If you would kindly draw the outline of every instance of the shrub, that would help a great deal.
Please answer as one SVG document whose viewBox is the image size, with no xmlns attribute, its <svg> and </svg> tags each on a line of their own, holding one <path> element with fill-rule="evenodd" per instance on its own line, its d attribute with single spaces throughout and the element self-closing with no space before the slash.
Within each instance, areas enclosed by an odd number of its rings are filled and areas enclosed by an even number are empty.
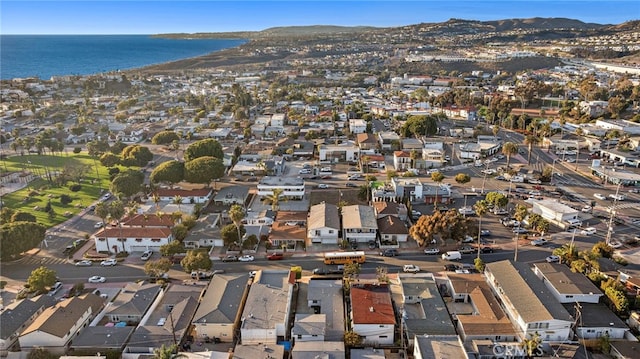
<svg viewBox="0 0 640 359">
<path fill-rule="evenodd" d="M 77 192 L 81 190 L 82 186 L 79 184 L 73 184 L 69 187 L 72 192 Z"/>
<path fill-rule="evenodd" d="M 66 194 L 62 194 L 60 197 L 60 202 L 64 205 L 66 205 L 72 202 L 72 198 L 68 195 Z"/>
<path fill-rule="evenodd" d="M 74 154 L 78 154 L 82 151 L 81 147 L 74 147 L 73 152 Z"/>
</svg>

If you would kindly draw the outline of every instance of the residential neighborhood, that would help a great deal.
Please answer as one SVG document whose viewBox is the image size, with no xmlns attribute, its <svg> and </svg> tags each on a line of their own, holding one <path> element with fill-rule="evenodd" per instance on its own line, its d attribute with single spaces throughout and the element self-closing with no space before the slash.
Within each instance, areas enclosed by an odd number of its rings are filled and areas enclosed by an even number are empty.
<svg viewBox="0 0 640 359">
<path fill-rule="evenodd" d="M 3 80 L 0 95 L 2 258 L 0 317 L 0 357 L 28 359 L 45 352 L 53 357 L 146 358 L 337 358 L 638 358 L 640 322 L 640 69 L 609 65 L 568 55 L 567 43 L 554 43 L 564 55 L 549 55 L 550 47 L 533 41 L 528 49 L 511 44 L 433 53 L 420 46 L 390 51 L 391 45 L 365 48 L 359 53 L 268 62 L 261 68 L 216 68 L 185 74 L 136 71 L 77 76 Z M 507 73 L 503 70 L 428 71 L 411 66 L 383 74 L 343 65 L 384 56 L 391 63 L 479 63 L 553 57 L 555 65 Z M 637 26 L 633 37 L 627 33 L 616 41 L 637 52 L 640 45 Z M 603 38 L 584 36 L 580 43 L 605 44 Z"/>
</svg>

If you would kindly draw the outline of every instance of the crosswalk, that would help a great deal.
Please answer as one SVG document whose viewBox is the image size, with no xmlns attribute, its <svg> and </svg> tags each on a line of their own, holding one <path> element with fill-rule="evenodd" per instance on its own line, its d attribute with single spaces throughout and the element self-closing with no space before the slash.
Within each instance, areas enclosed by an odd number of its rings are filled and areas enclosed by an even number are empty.
<svg viewBox="0 0 640 359">
<path fill-rule="evenodd" d="M 50 257 L 46 256 L 35 255 L 31 256 L 24 257 L 21 261 L 20 259 L 20 264 L 27 265 L 42 265 L 44 266 L 58 264 L 66 264 L 70 262 L 65 258 Z"/>
<path fill-rule="evenodd" d="M 589 181 L 566 176 L 554 176 L 554 180 L 553 182 L 557 185 L 562 185 L 578 187 L 599 188 L 599 189 L 603 188 L 602 184 L 594 182 L 589 182 Z"/>
</svg>

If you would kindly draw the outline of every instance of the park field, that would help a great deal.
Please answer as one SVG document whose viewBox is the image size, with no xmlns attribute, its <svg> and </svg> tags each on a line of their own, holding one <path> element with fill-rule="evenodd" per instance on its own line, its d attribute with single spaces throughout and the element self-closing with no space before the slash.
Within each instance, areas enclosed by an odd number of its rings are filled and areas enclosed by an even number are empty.
<svg viewBox="0 0 640 359">
<path fill-rule="evenodd" d="M 108 168 L 104 166 L 84 152 L 79 154 L 47 155 L 34 155 L 14 156 L 4 159 L 0 165 L 1 172 L 28 171 L 39 177 L 20 190 L 7 194 L 2 197 L 3 206 L 19 211 L 30 213 L 36 216 L 37 222 L 49 227 L 62 223 L 96 201 L 104 190 L 108 190 L 110 182 Z M 70 180 L 65 185 L 61 185 L 57 179 L 60 174 L 71 169 L 77 170 L 81 168 L 80 190 L 73 192 L 71 186 L 78 183 Z M 70 196 L 72 201 L 67 204 L 61 203 L 60 197 L 65 194 Z M 49 202 L 53 210 L 53 215 L 43 211 Z"/>
</svg>

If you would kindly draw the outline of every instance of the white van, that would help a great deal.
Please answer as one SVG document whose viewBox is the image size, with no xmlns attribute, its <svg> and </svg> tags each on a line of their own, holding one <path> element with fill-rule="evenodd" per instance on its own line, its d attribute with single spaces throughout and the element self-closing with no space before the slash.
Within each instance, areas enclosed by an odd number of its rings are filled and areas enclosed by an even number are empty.
<svg viewBox="0 0 640 359">
<path fill-rule="evenodd" d="M 445 260 L 461 260 L 462 256 L 460 252 L 458 251 L 449 251 L 447 252 L 442 254 L 442 259 Z"/>
<path fill-rule="evenodd" d="M 568 225 L 568 229 L 569 228 L 581 227 L 582 225 L 582 221 L 579 219 L 569 219 L 565 221 Z"/>
<path fill-rule="evenodd" d="M 523 183 L 524 181 L 524 177 L 520 176 L 512 176 L 510 179 L 511 182 L 516 183 Z"/>
</svg>

